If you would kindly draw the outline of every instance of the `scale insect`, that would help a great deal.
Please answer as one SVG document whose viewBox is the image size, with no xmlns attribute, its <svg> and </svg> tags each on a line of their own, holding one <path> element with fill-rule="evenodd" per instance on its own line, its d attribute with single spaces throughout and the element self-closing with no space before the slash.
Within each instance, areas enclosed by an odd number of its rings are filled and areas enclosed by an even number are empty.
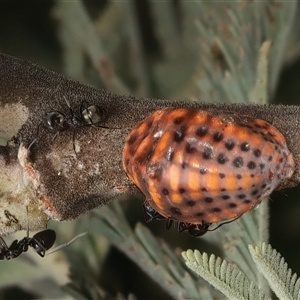
<svg viewBox="0 0 300 300">
<path fill-rule="evenodd" d="M 205 233 L 210 224 L 233 220 L 257 206 L 276 189 L 281 188 L 293 174 L 295 167 L 293 156 L 289 150 L 284 137 L 276 128 L 266 121 L 243 115 L 210 113 L 207 111 L 190 108 L 166 108 L 154 112 L 134 128 L 127 136 L 123 153 L 123 167 L 129 177 L 146 197 L 146 201 L 160 216 L 187 224 L 197 225 L 194 227 Z M 181 227 L 189 231 L 190 225 Z"/>
</svg>

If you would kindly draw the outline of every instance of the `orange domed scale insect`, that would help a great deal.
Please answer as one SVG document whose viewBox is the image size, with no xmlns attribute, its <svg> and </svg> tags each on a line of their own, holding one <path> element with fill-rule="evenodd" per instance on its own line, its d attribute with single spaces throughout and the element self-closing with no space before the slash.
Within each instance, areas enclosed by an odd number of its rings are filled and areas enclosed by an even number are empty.
<svg viewBox="0 0 300 300">
<path fill-rule="evenodd" d="M 206 111 L 189 108 L 166 108 L 154 112 L 133 129 L 127 137 L 123 153 L 123 166 L 128 176 L 146 197 L 146 209 L 149 205 L 154 209 L 154 220 L 156 215 L 179 221 L 184 231 L 189 229 L 197 235 L 197 229 L 200 235 L 206 232 L 210 224 L 235 219 L 255 207 L 274 190 L 282 185 L 294 172 L 294 162 L 293 157 L 287 146 L 284 136 L 273 126 L 266 121 L 247 116 L 233 117 L 229 113 L 211 114 Z"/>
</svg>

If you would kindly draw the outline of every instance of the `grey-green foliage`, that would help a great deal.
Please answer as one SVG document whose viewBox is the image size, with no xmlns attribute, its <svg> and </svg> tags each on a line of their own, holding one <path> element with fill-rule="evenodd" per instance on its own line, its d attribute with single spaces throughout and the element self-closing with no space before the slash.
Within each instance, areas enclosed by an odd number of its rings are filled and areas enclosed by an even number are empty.
<svg viewBox="0 0 300 300">
<path fill-rule="evenodd" d="M 229 263 L 225 260 L 223 260 L 219 257 L 216 258 L 214 254 L 209 257 L 205 252 L 201 255 L 199 251 L 188 250 L 187 252 L 182 252 L 187 266 L 214 286 L 230 299 L 235 300 L 246 300 L 268 299 L 262 290 L 260 290 L 258 286 L 247 278 L 245 274 L 240 271 L 235 265 Z"/>
<path fill-rule="evenodd" d="M 272 289 L 279 299 L 300 299 L 300 279 L 297 278 L 297 275 L 292 273 L 291 269 L 289 269 L 287 264 L 278 252 L 269 245 L 263 243 L 260 248 L 259 246 L 254 247 L 250 244 L 249 248 L 251 255 L 256 265 L 259 270 L 265 277 L 269 283 Z"/>
<path fill-rule="evenodd" d="M 199 46 L 198 50 L 200 60 L 198 77 L 199 95 L 211 102 L 249 102 L 249 93 L 261 75 L 256 70 L 260 48 L 263 41 L 269 40 L 273 43 L 270 55 L 270 62 L 271 68 L 270 79 L 266 86 L 268 93 L 273 94 L 278 80 L 278 75 L 284 61 L 284 54 L 286 43 L 292 28 L 296 9 L 296 3 L 279 3 L 275 1 L 230 1 L 223 3 L 213 3 L 209 1 L 201 1 L 185 7 L 195 19 L 191 18 L 190 30 L 195 30 L 192 23 L 196 21 L 198 32 Z M 191 36 L 187 34 L 190 39 L 186 42 L 192 45 Z M 254 102 L 262 103 L 259 97 Z"/>
<path fill-rule="evenodd" d="M 227 261 L 213 255 L 209 256 L 205 253 L 202 254 L 198 251 L 187 250 L 183 255 L 187 266 L 200 276 L 204 278 L 208 281 L 230 299 L 269 299 L 261 288 L 247 277 L 245 273 L 238 269 L 236 265 L 228 263 Z M 286 300 L 293 300 L 300 299 L 300 279 L 298 279 L 296 274 L 293 274 L 280 254 L 269 245 L 264 243 L 259 247 L 250 245 L 249 248 L 252 258 L 258 269 L 265 277 L 269 283 L 272 289 L 279 299 Z"/>
<path fill-rule="evenodd" d="M 142 45 L 142 34 L 132 1 L 117 2 L 111 1 L 95 22 L 91 20 L 80 1 L 71 4 L 57 1 L 54 13 L 60 24 L 58 32 L 62 45 L 66 70 L 70 76 L 80 79 L 87 78 L 85 56 L 87 54 L 105 87 L 115 91 L 126 93 L 130 92 L 142 96 L 165 97 L 171 99 L 186 99 L 210 102 L 249 102 L 249 94 L 257 80 L 257 65 L 260 47 L 264 41 L 272 41 L 270 81 L 267 85 L 267 91 L 273 95 L 278 79 L 279 72 L 284 62 L 284 55 L 297 10 L 297 2 L 286 3 L 270 0 L 268 1 L 228 1 L 224 2 L 206 1 L 180 1 L 177 13 L 172 2 L 150 1 L 149 8 L 153 22 L 153 30 L 160 49 L 159 54 L 155 53 L 154 58 L 149 59 L 147 50 Z M 253 101 L 261 103 L 260 98 Z M 76 24 L 72 21 L 76 15 Z"/>
<path fill-rule="evenodd" d="M 138 223 L 133 231 L 130 226 L 119 204 L 116 200 L 115 202 L 102 208 L 101 210 L 95 211 L 89 221 L 89 225 L 90 231 L 95 232 L 106 237 L 112 245 L 122 252 L 136 264 L 152 280 L 167 294 L 173 299 L 222 299 L 222 296 L 215 291 L 208 285 L 204 285 L 202 280 L 195 277 L 185 266 L 180 256 L 174 252 L 168 244 L 162 240 L 158 240 L 146 227 Z M 91 274 L 90 270 L 95 268 L 95 262 L 97 254 L 95 245 L 93 245 L 94 253 L 89 255 L 84 251 L 76 255 L 77 264 L 73 263 L 73 259 L 70 255 L 73 271 L 71 270 L 72 283 L 67 286 L 66 291 L 73 295 L 77 293 L 81 295 L 82 299 L 98 299 L 91 296 L 92 292 L 95 296 L 97 292 L 92 290 L 99 288 L 95 280 L 96 274 Z M 80 284 L 83 278 L 88 282 L 95 282 L 88 285 L 94 287 L 89 289 L 87 297 L 85 287 Z M 95 235 L 90 237 L 90 242 L 94 243 L 97 236 Z M 95 257 L 91 261 L 91 256 Z"/>
</svg>

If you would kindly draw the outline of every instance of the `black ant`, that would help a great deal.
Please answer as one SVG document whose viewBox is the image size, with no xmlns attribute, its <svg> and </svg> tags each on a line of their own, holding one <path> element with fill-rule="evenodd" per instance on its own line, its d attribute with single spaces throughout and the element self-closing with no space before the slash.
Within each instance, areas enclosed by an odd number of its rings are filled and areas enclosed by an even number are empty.
<svg viewBox="0 0 300 300">
<path fill-rule="evenodd" d="M 122 129 L 120 128 L 110 128 L 105 126 L 101 126 L 98 124 L 104 120 L 104 112 L 96 105 L 92 105 L 85 108 L 84 107 L 88 103 L 84 100 L 82 101 L 79 110 L 79 114 L 75 114 L 68 101 L 64 96 L 64 99 L 68 107 L 70 112 L 70 116 L 66 117 L 62 112 L 56 111 L 52 111 L 46 114 L 43 118 L 42 123 L 44 127 L 52 131 L 56 131 L 54 138 L 56 137 L 58 133 L 67 129 L 71 126 L 74 128 L 73 135 L 73 148 L 75 153 L 75 132 L 76 128 L 84 126 L 93 126 L 102 128 L 117 129 Z"/>
<path fill-rule="evenodd" d="M 27 236 L 20 240 L 14 240 L 9 247 L 1 236 L 0 239 L 0 260 L 10 260 L 16 258 L 24 252 L 28 251 L 29 247 L 33 248 L 42 258 L 47 254 L 49 254 L 57 251 L 62 248 L 67 246 L 78 238 L 88 233 L 86 232 L 78 235 L 68 242 L 58 246 L 54 248 L 50 251 L 46 253 L 46 251 L 52 247 L 55 242 L 56 238 L 56 234 L 54 230 L 50 229 L 46 229 L 37 233 L 32 237 L 29 237 L 29 233 L 27 229 Z"/>
<path fill-rule="evenodd" d="M 144 214 L 146 222 L 148 223 L 153 220 L 166 220 L 166 228 L 169 230 L 174 222 L 177 222 L 177 229 L 179 233 L 181 233 L 185 231 L 189 231 L 188 232 L 191 236 L 198 237 L 203 235 L 209 231 L 214 231 L 225 224 L 231 223 L 232 222 L 238 219 L 240 216 L 237 217 L 233 219 L 222 223 L 212 229 L 208 228 L 213 224 L 211 223 L 207 223 L 203 221 L 202 222 L 201 224 L 193 224 L 180 221 L 176 221 L 172 219 L 168 218 L 165 217 L 158 213 L 155 209 L 151 207 L 149 203 L 144 203 L 143 206 L 144 210 Z"/>
<path fill-rule="evenodd" d="M 79 116 L 75 115 L 68 101 L 64 98 L 70 111 L 70 118 L 71 124 L 75 127 L 93 125 L 97 124 L 103 120 L 103 114 L 100 110 L 98 106 L 94 105 L 88 107 L 84 109 L 83 108 L 85 101 L 82 101 L 80 108 L 80 112 Z M 45 128 L 55 131 L 61 131 L 67 129 L 71 125 L 67 123 L 67 118 L 62 112 L 56 111 L 51 111 L 44 116 L 42 122 Z"/>
</svg>

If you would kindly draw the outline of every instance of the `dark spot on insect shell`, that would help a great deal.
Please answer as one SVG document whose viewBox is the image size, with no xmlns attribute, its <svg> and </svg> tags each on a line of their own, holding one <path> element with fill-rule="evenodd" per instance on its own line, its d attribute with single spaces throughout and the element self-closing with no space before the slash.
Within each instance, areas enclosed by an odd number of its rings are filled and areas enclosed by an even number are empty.
<svg viewBox="0 0 300 300">
<path fill-rule="evenodd" d="M 163 187 L 162 192 L 164 195 L 169 195 L 169 190 L 165 188 L 164 189 Z"/>
<path fill-rule="evenodd" d="M 200 212 L 199 212 L 194 215 L 197 217 L 203 217 L 205 214 L 206 213 Z"/>
<path fill-rule="evenodd" d="M 223 195 L 220 197 L 224 200 L 227 200 L 231 197 L 228 195 Z"/>
<path fill-rule="evenodd" d="M 257 190 L 253 190 L 251 193 L 252 197 L 253 196 L 257 195 L 259 191 L 256 189 Z"/>
<path fill-rule="evenodd" d="M 189 165 L 185 162 L 183 162 L 181 166 L 182 166 L 182 169 L 184 169 Z"/>
<path fill-rule="evenodd" d="M 213 202 L 213 198 L 209 197 L 205 197 L 207 198 L 204 198 L 204 201 L 208 203 L 212 203 Z"/>
<path fill-rule="evenodd" d="M 136 157 L 135 159 L 137 163 L 142 165 L 145 164 L 148 159 L 147 158 L 148 153 L 142 153 L 142 154 Z"/>
<path fill-rule="evenodd" d="M 136 135 L 132 135 L 128 140 L 127 143 L 130 145 L 134 143 L 137 139 L 137 136 Z"/>
<path fill-rule="evenodd" d="M 252 201 L 248 199 L 246 199 L 242 201 L 246 204 L 248 204 L 252 202 Z"/>
<path fill-rule="evenodd" d="M 263 170 L 265 168 L 265 164 L 259 164 L 260 169 Z"/>
<path fill-rule="evenodd" d="M 178 143 L 179 143 L 184 139 L 186 130 L 186 127 L 183 126 L 179 128 L 175 131 L 174 136 L 174 141 Z"/>
<path fill-rule="evenodd" d="M 221 132 L 217 132 L 213 135 L 213 139 L 215 142 L 219 142 L 222 141 L 223 137 L 223 133 Z"/>
<path fill-rule="evenodd" d="M 191 154 L 195 152 L 196 150 L 195 146 L 194 146 L 189 143 L 188 142 L 185 148 L 186 153 Z"/>
<path fill-rule="evenodd" d="M 243 165 L 243 158 L 242 157 L 238 157 L 233 160 L 233 165 L 238 168 L 242 167 Z"/>
<path fill-rule="evenodd" d="M 184 118 L 185 117 L 178 117 L 176 118 L 175 118 L 173 122 L 174 122 L 175 125 L 178 125 L 183 122 Z"/>
<path fill-rule="evenodd" d="M 203 126 L 199 127 L 196 131 L 196 135 L 200 137 L 202 137 L 206 135 L 208 131 L 208 128 L 206 126 Z"/>
<path fill-rule="evenodd" d="M 209 148 L 205 148 L 204 152 L 203 153 L 203 158 L 206 159 L 211 159 L 213 155 L 212 152 L 213 151 Z"/>
<path fill-rule="evenodd" d="M 249 143 L 242 143 L 240 147 L 242 151 L 246 152 L 250 150 L 250 146 Z"/>
<path fill-rule="evenodd" d="M 251 161 L 247 164 L 247 167 L 252 170 L 256 168 L 256 166 L 255 162 Z"/>
<path fill-rule="evenodd" d="M 150 158 L 151 158 L 154 152 L 154 150 L 152 149 L 148 151 L 146 155 L 148 161 Z"/>
<path fill-rule="evenodd" d="M 227 149 L 228 150 L 232 150 L 234 148 L 235 144 L 233 140 L 229 140 L 225 142 L 225 146 Z"/>
<path fill-rule="evenodd" d="M 237 174 L 236 177 L 236 178 L 240 180 L 241 178 L 242 180 L 242 175 L 241 174 Z"/>
<path fill-rule="evenodd" d="M 254 156 L 256 157 L 260 157 L 261 155 L 261 150 L 257 149 L 256 148 L 253 152 Z"/>
<path fill-rule="evenodd" d="M 218 213 L 222 211 L 222 209 L 218 207 L 215 207 L 209 210 L 213 213 Z"/>
<path fill-rule="evenodd" d="M 223 164 L 225 164 L 228 160 L 226 156 L 222 153 L 218 155 L 217 159 L 218 163 Z"/>
<path fill-rule="evenodd" d="M 181 211 L 177 208 L 175 207 L 171 207 L 170 210 L 172 214 L 178 215 L 182 215 Z"/>
<path fill-rule="evenodd" d="M 200 174 L 205 175 L 207 173 L 207 169 L 205 168 L 200 168 Z"/>
<path fill-rule="evenodd" d="M 219 173 L 219 177 L 222 178 L 226 177 L 225 176 L 225 174 L 221 173 Z"/>
<path fill-rule="evenodd" d="M 179 193 L 183 194 L 184 193 L 187 191 L 183 188 L 179 188 Z"/>
<path fill-rule="evenodd" d="M 236 196 L 240 199 L 242 199 L 246 198 L 246 195 L 245 194 L 240 194 Z"/>
<path fill-rule="evenodd" d="M 230 208 L 236 208 L 237 206 L 237 204 L 235 203 L 229 203 L 228 206 Z"/>
<path fill-rule="evenodd" d="M 196 204 L 196 202 L 192 200 L 188 199 L 190 200 L 186 200 L 186 205 L 192 207 Z"/>
</svg>

